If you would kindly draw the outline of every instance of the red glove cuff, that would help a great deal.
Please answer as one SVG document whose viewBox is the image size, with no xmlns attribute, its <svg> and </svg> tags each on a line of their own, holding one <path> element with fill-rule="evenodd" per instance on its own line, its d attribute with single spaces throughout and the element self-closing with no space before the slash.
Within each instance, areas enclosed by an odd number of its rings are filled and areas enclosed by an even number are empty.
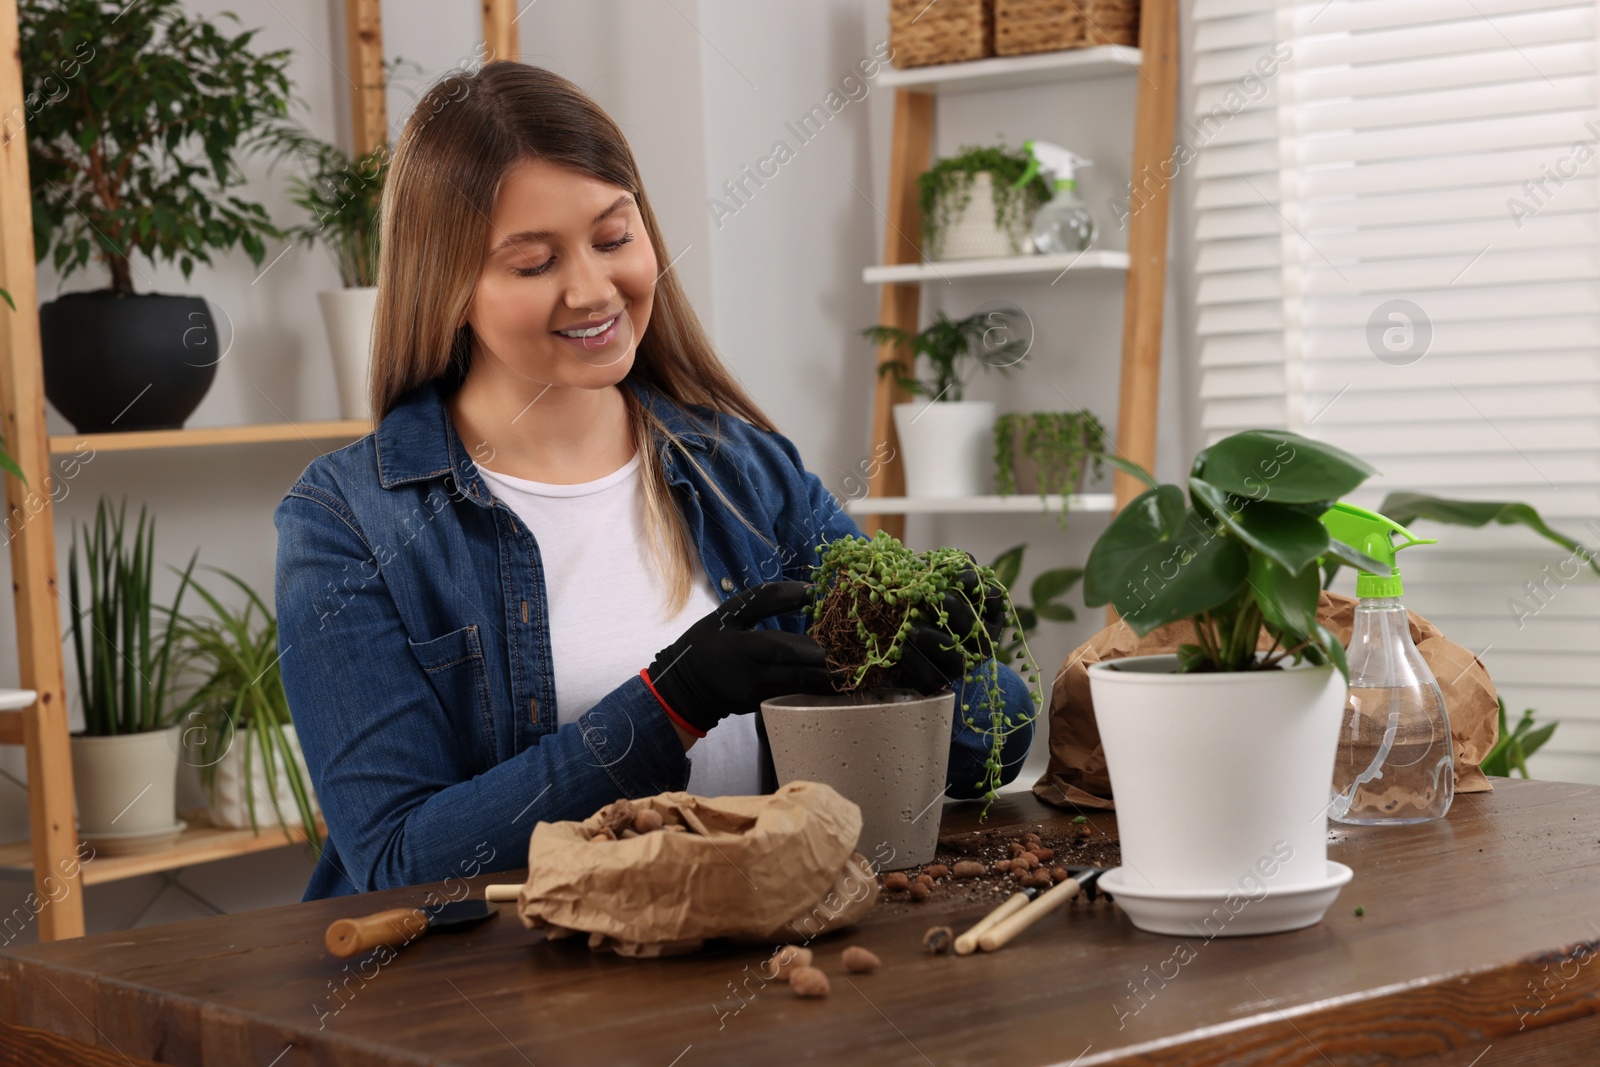
<svg viewBox="0 0 1600 1067">
<path fill-rule="evenodd" d="M 648 668 L 641 668 L 640 675 L 666 714 L 672 722 L 696 738 L 703 738 L 707 736 L 707 732 L 699 729 L 689 723 L 671 709 L 655 688 L 648 674 Z"/>
</svg>

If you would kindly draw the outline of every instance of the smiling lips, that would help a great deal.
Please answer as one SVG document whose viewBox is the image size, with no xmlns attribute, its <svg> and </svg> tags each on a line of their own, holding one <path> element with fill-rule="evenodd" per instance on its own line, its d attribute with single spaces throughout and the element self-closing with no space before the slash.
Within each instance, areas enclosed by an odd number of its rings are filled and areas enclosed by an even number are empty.
<svg viewBox="0 0 1600 1067">
<path fill-rule="evenodd" d="M 601 323 L 586 327 L 581 327 L 570 330 L 561 330 L 555 331 L 558 335 L 569 340 L 580 341 L 601 338 L 612 331 L 620 315 L 620 311 Z"/>
</svg>

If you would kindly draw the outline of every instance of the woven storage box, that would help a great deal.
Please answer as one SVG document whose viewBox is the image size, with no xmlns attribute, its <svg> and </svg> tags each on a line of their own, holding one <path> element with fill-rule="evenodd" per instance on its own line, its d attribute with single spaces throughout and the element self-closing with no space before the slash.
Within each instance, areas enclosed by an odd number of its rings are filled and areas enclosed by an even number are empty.
<svg viewBox="0 0 1600 1067">
<path fill-rule="evenodd" d="M 890 27 L 891 62 L 898 68 L 974 60 L 994 55 L 993 0 L 937 0 L 931 4 L 926 0 L 891 0 Z"/>
<path fill-rule="evenodd" d="M 1139 34 L 1139 0 L 995 0 L 994 19 L 995 52 L 999 55 L 1015 55 L 1109 44 L 1137 46 Z"/>
</svg>

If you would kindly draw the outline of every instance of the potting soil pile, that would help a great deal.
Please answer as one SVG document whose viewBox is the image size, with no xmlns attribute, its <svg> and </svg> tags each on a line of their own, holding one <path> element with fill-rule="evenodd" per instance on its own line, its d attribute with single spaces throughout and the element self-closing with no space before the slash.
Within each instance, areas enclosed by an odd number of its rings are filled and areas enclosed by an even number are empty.
<svg viewBox="0 0 1600 1067">
<path fill-rule="evenodd" d="M 1049 720 L 1050 759 L 1044 774 L 1032 788 L 1035 795 L 1046 802 L 1063 808 L 1113 809 L 1111 785 L 1094 715 L 1087 668 L 1094 663 L 1131 656 L 1174 652 L 1179 644 L 1196 641 L 1193 625 L 1184 620 L 1155 629 L 1141 639 L 1121 621 L 1106 627 L 1072 652 L 1053 686 Z M 1410 636 L 1440 685 L 1450 722 L 1456 792 L 1490 792 L 1491 785 L 1478 766 L 1496 741 L 1498 712 L 1496 690 L 1485 667 L 1473 652 L 1449 640 L 1427 619 L 1408 609 Z M 1322 590 L 1316 616 L 1342 645 L 1350 641 L 1356 598 Z M 1257 646 L 1261 652 L 1272 646 L 1271 638 L 1263 631 Z"/>
<path fill-rule="evenodd" d="M 519 892 L 517 910 L 526 928 L 548 927 L 551 938 L 588 933 L 590 948 L 643 957 L 692 952 L 712 937 L 771 942 L 800 940 L 853 924 L 870 909 L 879 892 L 874 870 L 855 848 L 862 824 L 859 807 L 825 784 L 796 780 L 770 795 L 705 798 L 681 791 L 610 804 L 585 820 L 537 824 L 530 838 L 528 879 Z"/>
</svg>

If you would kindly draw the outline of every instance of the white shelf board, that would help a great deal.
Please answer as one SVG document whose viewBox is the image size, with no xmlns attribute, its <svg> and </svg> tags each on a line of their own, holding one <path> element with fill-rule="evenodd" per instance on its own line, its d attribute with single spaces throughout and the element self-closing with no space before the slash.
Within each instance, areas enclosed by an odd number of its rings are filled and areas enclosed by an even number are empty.
<svg viewBox="0 0 1600 1067">
<path fill-rule="evenodd" d="M 866 267 L 863 271 L 863 281 L 870 284 L 940 281 L 952 281 L 959 278 L 977 278 L 1034 275 L 1058 275 L 1065 271 L 1079 272 L 1096 271 L 1126 271 L 1129 266 L 1128 253 L 1118 251 L 1097 251 L 1092 249 L 1081 253 L 1033 255 L 989 259 L 948 260 L 907 264 Z"/>
<path fill-rule="evenodd" d="M 877 78 L 879 86 L 925 92 L 950 93 L 1068 82 L 1131 74 L 1137 71 L 1142 57 L 1139 49 L 1116 44 L 1015 56 L 995 57 L 962 62 L 901 69 L 891 68 L 882 72 Z"/>
<path fill-rule="evenodd" d="M 32 705 L 37 699 L 36 691 L 28 689 L 0 689 L 0 711 L 12 711 L 24 709 Z"/>
<path fill-rule="evenodd" d="M 1037 493 L 1019 494 L 1004 496 L 995 495 L 951 498 L 907 497 L 862 497 L 853 499 L 846 504 L 846 511 L 855 514 L 1017 513 L 1058 514 L 1063 498 L 1058 494 L 1050 494 L 1042 501 Z M 1072 494 L 1068 499 L 1068 513 L 1111 512 L 1114 508 L 1114 494 Z"/>
</svg>

